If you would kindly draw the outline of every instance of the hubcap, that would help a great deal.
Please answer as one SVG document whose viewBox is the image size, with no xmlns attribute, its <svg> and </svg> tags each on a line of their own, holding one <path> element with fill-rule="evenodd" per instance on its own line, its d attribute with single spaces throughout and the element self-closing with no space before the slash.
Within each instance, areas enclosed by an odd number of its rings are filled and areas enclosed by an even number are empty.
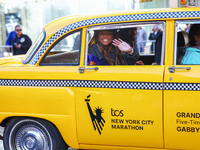
<svg viewBox="0 0 200 150">
<path fill-rule="evenodd" d="M 26 125 L 19 129 L 16 135 L 15 140 L 16 149 L 19 150 L 50 150 L 49 145 L 49 143 L 47 135 L 44 133 L 42 129 L 37 126 L 33 125 Z"/>
<path fill-rule="evenodd" d="M 36 147 L 37 142 L 35 138 L 27 137 L 29 138 L 25 139 L 25 147 L 29 147 L 27 148 L 32 149 L 35 147 Z"/>
</svg>

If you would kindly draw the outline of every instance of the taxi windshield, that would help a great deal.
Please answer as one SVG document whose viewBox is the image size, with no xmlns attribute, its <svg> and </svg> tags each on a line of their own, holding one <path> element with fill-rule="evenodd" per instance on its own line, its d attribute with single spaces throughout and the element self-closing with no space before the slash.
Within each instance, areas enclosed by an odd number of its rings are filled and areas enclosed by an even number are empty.
<svg viewBox="0 0 200 150">
<path fill-rule="evenodd" d="M 45 31 L 42 31 L 39 35 L 35 42 L 34 43 L 30 48 L 23 59 L 22 58 L 22 63 L 26 64 L 27 63 L 28 63 L 35 54 L 36 53 L 38 49 L 41 45 L 44 40 L 46 35 Z"/>
</svg>

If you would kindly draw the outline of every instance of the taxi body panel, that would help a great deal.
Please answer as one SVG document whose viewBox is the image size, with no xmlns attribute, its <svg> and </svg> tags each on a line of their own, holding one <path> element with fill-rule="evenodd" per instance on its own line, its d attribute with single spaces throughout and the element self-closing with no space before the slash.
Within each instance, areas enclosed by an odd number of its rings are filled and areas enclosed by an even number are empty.
<svg viewBox="0 0 200 150">
<path fill-rule="evenodd" d="M 21 116 L 41 118 L 51 121 L 60 130 L 63 137 L 67 143 L 71 143 L 74 147 L 78 147 L 77 140 L 76 132 L 75 111 L 75 91 L 74 87 L 65 87 L 53 86 L 56 84 L 60 84 L 55 81 L 59 80 L 61 82 L 65 79 L 74 79 L 78 68 L 72 67 L 65 71 L 65 67 L 46 67 L 38 68 L 31 66 L 29 67 L 5 67 L 1 69 L 2 74 L 1 78 L 6 79 L 0 82 L 3 82 L 5 86 L 0 86 L 0 91 L 2 98 L 1 112 L 4 119 L 8 117 L 16 117 Z M 15 74 L 15 78 L 16 84 L 12 85 L 7 79 L 13 78 L 13 74 Z M 24 83 L 28 86 L 23 86 Z M 69 134 L 71 136 L 65 136 Z M 8 90 L 10 94 L 7 93 Z"/>
<path fill-rule="evenodd" d="M 199 129 L 199 105 L 200 107 L 199 98 L 200 95 L 199 90 L 199 84 L 200 80 L 199 75 L 200 71 L 199 66 L 189 65 L 181 65 L 181 67 L 187 67 L 190 66 L 192 70 L 176 70 L 174 74 L 170 73 L 168 69 L 166 69 L 165 74 L 165 78 L 164 80 L 167 85 L 168 90 L 164 91 L 164 108 L 165 136 L 166 134 L 165 140 L 166 148 L 171 148 L 194 149 L 198 149 Z M 174 140 L 176 142 L 170 142 Z M 170 133 L 167 131 L 171 131 Z"/>
<path fill-rule="evenodd" d="M 76 103 L 77 109 L 82 111 L 77 111 L 77 126 L 79 141 L 81 143 L 87 144 L 91 142 L 101 145 L 108 145 L 131 146 L 142 147 L 140 146 L 162 148 L 163 144 L 162 137 L 163 137 L 162 118 L 162 83 L 164 66 L 156 66 L 150 69 L 147 65 L 145 69 L 140 66 L 136 66 L 136 68 L 122 66 L 120 67 L 103 67 L 99 66 L 99 72 L 86 72 L 77 76 L 77 79 L 87 80 L 89 77 L 92 82 L 98 82 L 99 88 L 77 88 L 76 90 L 78 94 L 76 97 Z M 89 114 L 87 106 L 89 104 L 92 110 L 100 109 L 102 111 L 102 115 L 105 121 L 105 126 L 99 132 L 100 136 L 95 132 L 90 129 L 93 127 L 89 118 L 85 114 Z M 90 102 L 86 102 L 85 99 L 90 99 Z M 88 98 L 87 98 L 89 94 L 91 96 Z M 151 135 L 155 136 L 153 139 Z M 126 138 L 121 138 L 119 137 L 128 137 Z M 142 90 L 146 88 L 147 90 Z M 85 100 L 83 97 L 84 94 Z"/>
<path fill-rule="evenodd" d="M 200 79 L 199 77 L 200 69 L 198 65 L 184 65 L 176 64 L 176 58 L 178 54 L 176 53 L 178 29 L 176 21 L 183 21 L 188 20 L 194 23 L 200 23 L 200 8 L 178 8 L 176 9 L 164 9 L 133 12 L 111 13 L 110 14 L 85 16 L 72 16 L 60 18 L 47 25 L 43 30 L 43 34 L 36 45 L 30 49 L 26 56 L 18 56 L 0 59 L 0 86 L 1 100 L 0 121 L 3 125 L 13 118 L 27 117 L 34 118 L 38 118 L 51 122 L 57 129 L 66 143 L 71 147 L 78 149 L 136 149 L 140 150 L 145 149 L 199 149 L 200 120 L 199 101 Z M 128 28 L 141 26 L 148 30 L 154 25 L 158 25 L 162 30 L 162 40 L 161 61 L 160 65 L 152 65 L 152 62 L 146 65 L 110 65 L 105 66 L 101 65 L 89 66 L 87 62 L 88 49 L 91 38 L 90 31 L 109 29 L 117 30 Z M 155 57 L 150 51 L 151 43 L 147 43 L 148 47 L 148 57 Z M 172 67 L 179 67 L 174 69 L 173 74 L 170 69 Z M 75 45 L 71 44 L 76 42 L 76 37 L 79 42 Z M 190 66 L 190 70 L 184 69 Z"/>
</svg>

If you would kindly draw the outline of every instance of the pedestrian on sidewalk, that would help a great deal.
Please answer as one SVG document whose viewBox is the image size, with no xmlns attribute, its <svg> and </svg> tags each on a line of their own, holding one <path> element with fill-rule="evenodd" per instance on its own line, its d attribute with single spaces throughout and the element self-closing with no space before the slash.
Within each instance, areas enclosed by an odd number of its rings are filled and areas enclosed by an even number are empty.
<svg viewBox="0 0 200 150">
<path fill-rule="evenodd" d="M 13 44 L 13 40 L 15 39 L 16 35 L 15 29 L 14 31 L 11 31 L 8 35 L 6 41 L 6 46 L 12 46 Z M 10 47 L 6 47 L 6 49 L 8 52 L 12 52 Z"/>
<path fill-rule="evenodd" d="M 15 38 L 13 41 L 13 55 L 15 55 L 26 54 L 26 53 L 31 46 L 32 44 L 32 42 L 28 35 L 24 34 L 22 34 L 22 29 L 20 25 L 16 25 L 18 26 L 15 26 L 16 37 Z"/>
</svg>

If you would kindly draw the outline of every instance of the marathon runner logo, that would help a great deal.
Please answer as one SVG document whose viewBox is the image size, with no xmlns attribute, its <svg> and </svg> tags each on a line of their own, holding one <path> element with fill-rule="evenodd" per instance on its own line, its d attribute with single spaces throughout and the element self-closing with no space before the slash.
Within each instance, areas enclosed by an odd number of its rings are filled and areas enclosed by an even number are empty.
<svg viewBox="0 0 200 150">
<path fill-rule="evenodd" d="M 103 129 L 105 121 L 102 116 L 103 110 L 102 108 L 99 108 L 99 105 L 97 109 L 95 106 L 94 112 L 93 112 L 89 103 L 90 101 L 90 99 L 89 99 L 91 95 L 88 95 L 86 100 L 85 98 L 85 101 L 87 105 L 88 109 L 91 119 L 94 129 L 95 130 L 97 130 L 101 136 L 101 132 Z"/>
</svg>

